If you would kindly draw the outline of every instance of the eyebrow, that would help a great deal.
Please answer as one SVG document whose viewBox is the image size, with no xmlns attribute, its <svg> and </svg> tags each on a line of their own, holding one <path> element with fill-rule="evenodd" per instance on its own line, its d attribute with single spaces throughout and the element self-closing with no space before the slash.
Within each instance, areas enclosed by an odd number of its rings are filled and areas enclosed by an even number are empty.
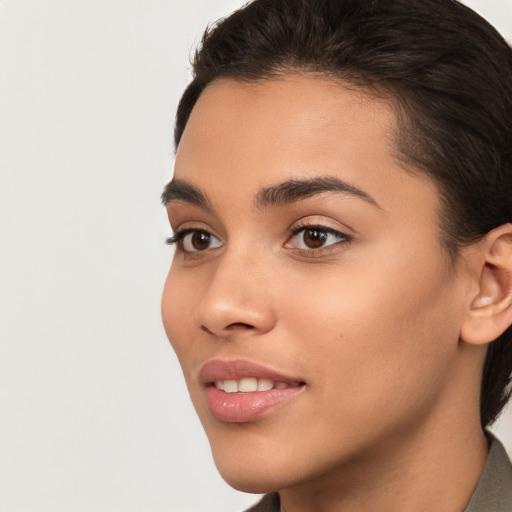
<svg viewBox="0 0 512 512">
<path fill-rule="evenodd" d="M 341 193 L 362 199 L 380 209 L 379 205 L 370 195 L 359 188 L 335 177 L 328 176 L 308 179 L 290 179 L 276 185 L 264 188 L 258 192 L 256 199 L 257 205 L 263 208 L 287 204 L 306 199 L 319 194 L 331 192 Z M 210 202 L 206 195 L 193 185 L 178 179 L 172 179 L 166 186 L 161 196 L 162 203 L 164 206 L 172 202 L 181 201 L 195 205 L 205 209 L 211 209 Z"/>
<path fill-rule="evenodd" d="M 357 197 L 379 208 L 378 203 L 367 193 L 355 186 L 339 179 L 339 178 L 327 176 L 328 177 L 318 177 L 310 179 L 296 179 L 288 180 L 275 186 L 262 189 L 257 196 L 257 201 L 261 207 L 276 206 L 290 203 L 308 198 L 322 193 L 335 192 Z"/>
<path fill-rule="evenodd" d="M 181 201 L 195 205 L 205 209 L 210 209 L 210 202 L 204 193 L 194 186 L 184 181 L 177 179 L 172 179 L 165 187 L 161 197 L 161 201 L 164 206 L 172 202 Z"/>
</svg>

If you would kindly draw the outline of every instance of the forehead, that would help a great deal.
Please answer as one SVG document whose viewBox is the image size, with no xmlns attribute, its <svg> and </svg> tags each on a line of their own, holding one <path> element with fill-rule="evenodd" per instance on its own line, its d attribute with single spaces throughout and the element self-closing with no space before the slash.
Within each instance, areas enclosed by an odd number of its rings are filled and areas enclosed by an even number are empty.
<svg viewBox="0 0 512 512">
<path fill-rule="evenodd" d="M 345 148 L 356 142 L 356 138 L 372 133 L 372 147 L 385 145 L 391 149 L 396 126 L 393 110 L 388 102 L 371 96 L 363 90 L 326 79 L 293 75 L 286 75 L 278 79 L 247 83 L 225 79 L 216 81 L 209 85 L 199 98 L 191 114 L 177 152 L 177 172 L 179 168 L 181 154 L 186 153 L 190 158 L 189 149 L 197 156 L 197 144 L 214 144 L 219 149 L 213 156 L 233 158 L 237 156 L 247 157 L 250 153 L 259 160 L 276 149 L 286 150 L 295 149 L 298 158 L 305 153 L 317 149 L 328 153 L 331 142 L 343 143 Z M 190 143 L 196 147 L 189 148 Z"/>
<path fill-rule="evenodd" d="M 226 196 L 253 194 L 266 187 L 291 179 L 310 179 L 320 176 L 334 176 L 363 190 L 373 197 L 382 198 L 386 201 L 400 201 L 399 193 L 411 180 L 433 193 L 434 187 L 428 178 L 405 171 L 396 155 L 396 139 L 397 124 L 392 102 L 350 85 L 319 77 L 295 75 L 286 75 L 275 79 L 249 83 L 226 79 L 219 80 L 209 85 L 201 95 L 192 112 L 180 143 L 176 157 L 175 176 L 205 190 L 214 190 Z M 222 192 L 217 188 L 220 183 L 224 186 Z"/>
</svg>

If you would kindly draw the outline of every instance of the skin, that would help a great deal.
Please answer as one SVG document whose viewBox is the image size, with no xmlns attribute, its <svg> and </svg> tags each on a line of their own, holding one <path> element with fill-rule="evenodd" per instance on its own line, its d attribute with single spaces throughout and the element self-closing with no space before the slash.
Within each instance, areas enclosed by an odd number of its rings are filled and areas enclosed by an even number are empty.
<svg viewBox="0 0 512 512">
<path fill-rule="evenodd" d="M 469 305 L 476 295 L 475 264 L 480 253 L 471 246 L 453 263 L 439 243 L 439 204 L 436 186 L 420 173 L 406 172 L 395 156 L 396 124 L 392 106 L 386 101 L 317 77 L 289 75 L 249 85 L 223 79 L 208 86 L 194 108 L 177 151 L 175 178 L 200 190 L 207 200 L 206 206 L 184 197 L 171 197 L 166 207 L 173 230 L 191 229 L 212 233 L 211 242 L 192 253 L 191 234 L 178 245 L 163 293 L 162 310 L 165 329 L 181 364 L 194 406 L 209 438 L 217 468 L 231 486 L 249 492 L 280 491 L 282 511 L 461 511 L 469 500 L 485 464 L 487 445 L 479 425 L 478 396 L 485 346 L 463 343 L 460 336 Z M 213 359 L 250 361 L 305 381 L 304 389 L 293 400 L 250 423 L 231 423 L 218 420 L 209 410 L 199 375 L 202 364 Z M 261 191 L 287 181 L 334 177 L 351 185 L 366 196 L 340 191 L 323 192 L 296 200 L 261 205 Z M 307 226 L 320 226 L 346 235 L 329 235 L 323 247 L 308 249 Z"/>
</svg>

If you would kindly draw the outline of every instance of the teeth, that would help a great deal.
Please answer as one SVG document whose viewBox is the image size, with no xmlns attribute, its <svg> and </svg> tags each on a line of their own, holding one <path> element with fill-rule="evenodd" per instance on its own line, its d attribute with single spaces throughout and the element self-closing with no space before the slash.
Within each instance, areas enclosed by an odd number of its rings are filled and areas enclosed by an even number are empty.
<svg viewBox="0 0 512 512">
<path fill-rule="evenodd" d="M 258 382 L 257 390 L 260 391 L 267 391 L 273 388 L 274 387 L 274 383 L 272 380 L 268 379 L 259 379 Z"/>
<path fill-rule="evenodd" d="M 219 380 L 215 381 L 214 385 L 217 389 L 222 390 L 228 393 L 235 393 L 239 392 L 244 393 L 260 391 L 267 391 L 273 389 L 285 389 L 291 386 L 290 384 L 283 382 L 275 382 L 269 379 L 263 378 L 259 379 L 253 378 L 243 378 L 239 380 Z"/>
<path fill-rule="evenodd" d="M 230 393 L 234 393 L 238 392 L 238 382 L 235 380 L 226 380 L 224 381 L 224 385 L 223 387 L 225 392 Z"/>
<path fill-rule="evenodd" d="M 257 379 L 255 378 L 243 378 L 239 381 L 238 386 L 238 391 L 241 392 L 253 392 L 257 391 L 258 385 Z"/>
</svg>

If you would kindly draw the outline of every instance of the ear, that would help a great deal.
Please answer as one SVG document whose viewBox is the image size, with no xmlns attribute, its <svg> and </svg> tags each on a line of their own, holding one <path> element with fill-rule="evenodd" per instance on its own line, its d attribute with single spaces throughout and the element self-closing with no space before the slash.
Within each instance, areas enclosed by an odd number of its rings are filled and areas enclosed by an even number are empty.
<svg viewBox="0 0 512 512">
<path fill-rule="evenodd" d="M 505 224 L 488 233 L 483 240 L 479 242 L 475 261 L 478 266 L 476 275 L 479 277 L 476 295 L 474 291 L 461 328 L 461 340 L 469 344 L 480 345 L 488 343 L 499 337 L 512 323 L 512 224 Z"/>
</svg>

